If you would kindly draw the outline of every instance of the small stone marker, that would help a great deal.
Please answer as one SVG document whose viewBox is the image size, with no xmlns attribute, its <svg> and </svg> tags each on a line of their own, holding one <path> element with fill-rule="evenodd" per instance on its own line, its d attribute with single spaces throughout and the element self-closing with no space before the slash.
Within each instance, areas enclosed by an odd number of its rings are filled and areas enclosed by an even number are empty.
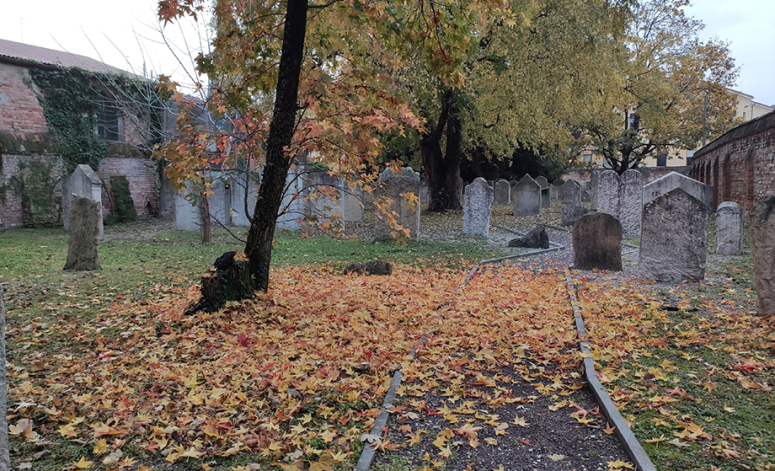
<svg viewBox="0 0 775 471">
<path fill-rule="evenodd" d="M 753 206 L 749 214 L 749 233 L 751 237 L 751 242 L 754 264 L 754 270 L 757 295 L 759 303 L 758 312 L 759 316 L 775 316 L 775 195 L 768 195 L 759 199 L 757 203 Z"/>
<path fill-rule="evenodd" d="M 647 203 L 675 188 L 681 188 L 689 194 L 701 201 L 709 208 L 712 206 L 713 196 L 713 187 L 683 175 L 676 172 L 671 172 L 666 175 L 655 180 L 643 187 L 643 204 Z"/>
<path fill-rule="evenodd" d="M 541 190 L 540 185 L 527 174 L 512 188 L 513 216 L 525 216 L 541 214 Z"/>
<path fill-rule="evenodd" d="M 587 213 L 587 209 L 580 202 L 580 184 L 574 180 L 570 179 L 565 182 L 560 189 L 561 209 L 561 225 L 566 226 L 570 226 L 574 224 L 578 218 Z"/>
<path fill-rule="evenodd" d="M 379 181 L 384 183 L 383 187 L 377 190 L 378 196 L 384 197 L 392 201 L 387 210 L 396 213 L 396 222 L 409 230 L 409 240 L 415 240 L 419 239 L 420 223 L 420 206 L 419 202 L 420 182 L 419 173 L 415 172 L 409 167 L 404 167 L 398 175 L 394 175 L 389 168 L 380 174 Z M 375 240 L 395 240 L 399 234 L 394 235 L 395 229 L 389 226 L 388 222 L 392 216 L 382 212 L 377 207 L 375 226 Z M 402 195 L 412 192 L 417 199 L 414 205 L 410 206 L 407 197 Z"/>
<path fill-rule="evenodd" d="M 491 207 L 494 199 L 494 191 L 483 178 L 479 177 L 465 188 L 465 198 L 463 228 L 463 233 L 471 235 L 488 236 L 491 211 Z"/>
<path fill-rule="evenodd" d="M 736 202 L 723 202 L 717 207 L 716 214 L 716 253 L 723 255 L 738 255 L 742 254 L 743 248 L 743 226 L 742 209 Z"/>
<path fill-rule="evenodd" d="M 525 236 L 520 237 L 510 240 L 507 245 L 509 247 L 518 247 L 549 249 L 549 239 L 544 225 L 538 224 L 531 229 Z"/>
<path fill-rule="evenodd" d="M 582 216 L 575 222 L 572 232 L 572 239 L 574 254 L 574 269 L 586 270 L 601 269 L 599 270 L 621 271 L 622 267 L 621 251 L 622 227 L 617 219 L 607 213 L 593 212 Z"/>
<path fill-rule="evenodd" d="M 495 183 L 494 204 L 497 205 L 509 205 L 511 201 L 510 198 L 511 185 L 508 181 L 504 179 L 500 179 Z"/>
<path fill-rule="evenodd" d="M 99 258 L 99 225 L 101 218 L 101 202 L 90 198 L 83 197 L 73 194 L 71 198 L 70 209 L 70 221 L 68 255 L 64 269 L 69 270 L 88 271 L 101 269 Z"/>
<path fill-rule="evenodd" d="M 691 195 L 681 188 L 675 188 L 644 205 L 643 213 L 639 269 L 642 276 L 653 280 L 677 283 L 683 281 L 697 282 L 704 280 L 707 246 L 708 208 L 704 203 Z"/>
<path fill-rule="evenodd" d="M 319 222 L 328 220 L 337 222 L 344 230 L 344 215 L 345 211 L 344 204 L 343 181 L 338 177 L 330 174 L 326 171 L 316 171 L 308 173 L 304 179 L 305 186 L 310 189 L 305 209 L 307 216 Z"/>
</svg>

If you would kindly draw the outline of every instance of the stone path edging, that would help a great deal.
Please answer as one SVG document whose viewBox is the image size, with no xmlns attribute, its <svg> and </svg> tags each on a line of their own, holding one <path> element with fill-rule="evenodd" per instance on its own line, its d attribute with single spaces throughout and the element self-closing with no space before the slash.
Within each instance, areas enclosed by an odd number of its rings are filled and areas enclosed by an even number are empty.
<svg viewBox="0 0 775 471">
<path fill-rule="evenodd" d="M 597 376 L 594 366 L 594 361 L 591 357 L 591 350 L 586 340 L 581 340 L 580 345 L 581 352 L 584 356 L 583 361 L 585 377 L 592 392 L 603 413 L 611 425 L 615 426 L 615 432 L 630 458 L 640 471 L 657 471 L 653 464 L 613 402 Z M 580 307 L 578 303 L 572 278 L 569 269 L 565 268 L 568 290 L 579 338 L 582 339 L 586 337 L 586 333 Z"/>
</svg>

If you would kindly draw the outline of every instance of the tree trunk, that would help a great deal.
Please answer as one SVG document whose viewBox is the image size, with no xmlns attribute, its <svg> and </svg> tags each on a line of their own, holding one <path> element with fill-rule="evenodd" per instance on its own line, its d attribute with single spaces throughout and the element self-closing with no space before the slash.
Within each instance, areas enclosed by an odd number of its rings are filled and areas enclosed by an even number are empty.
<svg viewBox="0 0 775 471">
<path fill-rule="evenodd" d="M 286 155 L 285 148 L 290 146 L 294 130 L 297 113 L 298 89 L 303 57 L 308 4 L 308 0 L 288 0 L 285 22 L 281 55 L 278 71 L 278 80 L 274 110 L 267 143 L 266 164 L 264 168 L 262 181 L 249 231 L 245 249 L 255 289 L 264 291 L 268 290 L 272 244 L 275 230 L 275 226 L 292 157 Z"/>
<path fill-rule="evenodd" d="M 452 90 L 447 90 L 442 100 L 442 109 L 435 129 L 421 139 L 420 145 L 423 163 L 429 191 L 429 211 L 436 212 L 442 212 L 449 209 L 461 209 L 459 197 L 459 180 L 461 151 L 460 146 L 462 133 L 460 120 L 457 114 L 458 110 L 454 105 L 454 96 Z M 442 154 L 440 142 L 445 126 L 447 130 L 447 156 Z"/>
<path fill-rule="evenodd" d="M 210 213 L 209 196 L 203 193 L 202 204 L 202 242 L 207 243 L 211 242 L 211 234 L 212 226 Z"/>
</svg>

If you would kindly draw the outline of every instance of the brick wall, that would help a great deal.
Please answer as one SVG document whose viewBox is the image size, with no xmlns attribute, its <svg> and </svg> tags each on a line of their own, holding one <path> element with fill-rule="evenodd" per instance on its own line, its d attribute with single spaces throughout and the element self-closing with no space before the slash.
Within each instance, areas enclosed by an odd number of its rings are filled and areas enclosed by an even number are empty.
<svg viewBox="0 0 775 471">
<path fill-rule="evenodd" d="M 102 159 L 96 173 L 104 183 L 103 200 L 103 213 L 106 217 L 112 214 L 111 203 L 108 198 L 110 187 L 110 176 L 124 175 L 127 179 L 131 195 L 138 215 L 148 215 L 155 212 L 154 208 L 158 208 L 158 191 L 155 161 L 148 159 L 143 159 L 119 157 L 108 157 Z"/>
<path fill-rule="evenodd" d="M 15 133 L 46 133 L 48 129 L 43 110 L 32 88 L 28 75 L 27 68 L 9 64 L 0 63 L 0 130 L 11 131 Z"/>
<path fill-rule="evenodd" d="M 27 182 L 26 194 L 31 196 L 32 204 L 30 208 L 35 222 L 49 224 L 59 222 L 60 202 L 59 198 L 60 192 L 59 180 L 61 176 L 61 166 L 58 158 L 53 155 L 20 155 L 0 154 L 0 185 L 9 184 L 12 176 L 20 177 Z M 25 220 L 22 205 L 22 198 L 12 188 L 8 187 L 0 195 L 0 227 L 9 227 L 22 225 L 30 222 Z M 50 177 L 51 181 L 42 181 L 38 178 L 31 178 L 31 170 L 28 166 L 34 161 L 41 162 L 46 167 L 51 167 Z M 34 203 L 43 201 L 50 203 L 40 207 Z M 26 170 L 20 172 L 20 166 L 27 166 Z M 42 174 L 37 176 L 43 178 L 48 176 Z"/>
<path fill-rule="evenodd" d="M 697 152 L 692 162 L 691 177 L 714 186 L 713 209 L 721 202 L 730 201 L 738 202 L 747 212 L 761 196 L 775 193 L 775 112 L 769 114 L 743 124 L 729 131 Z"/>
</svg>

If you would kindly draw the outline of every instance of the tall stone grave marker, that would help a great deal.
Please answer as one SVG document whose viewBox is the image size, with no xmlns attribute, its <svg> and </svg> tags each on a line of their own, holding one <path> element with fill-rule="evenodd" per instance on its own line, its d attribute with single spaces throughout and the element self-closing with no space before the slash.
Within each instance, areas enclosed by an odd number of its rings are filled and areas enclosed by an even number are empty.
<svg viewBox="0 0 775 471">
<path fill-rule="evenodd" d="M 102 201 L 101 190 L 102 183 L 100 179 L 91 167 L 85 164 L 80 164 L 67 179 L 66 185 L 63 185 L 62 196 L 63 221 L 65 229 L 69 229 L 70 204 L 71 200 L 70 195 L 75 194 L 79 196 L 93 199 L 100 202 L 99 221 L 99 234 L 100 240 L 104 240 L 104 235 L 103 216 L 101 202 Z"/>
<path fill-rule="evenodd" d="M 708 206 L 681 188 L 675 188 L 644 205 L 643 214 L 639 267 L 641 276 L 654 280 L 677 283 L 683 281 L 699 282 L 704 279 L 707 247 Z"/>
<path fill-rule="evenodd" d="M 577 220 L 577 219 L 587 212 L 586 208 L 580 203 L 580 193 L 581 191 L 579 183 L 569 178 L 562 186 L 559 191 L 561 202 L 561 225 L 566 226 L 572 226 Z"/>
<path fill-rule="evenodd" d="M 742 209 L 736 202 L 723 202 L 717 207 L 716 214 L 716 253 L 723 255 L 738 255 L 742 254 L 743 246 L 743 226 Z"/>
<path fill-rule="evenodd" d="M 409 240 L 415 240 L 419 239 L 420 223 L 420 206 L 419 201 L 410 207 L 407 198 L 401 195 L 411 192 L 419 199 L 420 181 L 419 173 L 415 172 L 410 167 L 406 167 L 398 174 L 394 175 L 391 170 L 387 169 L 380 174 L 379 181 L 384 183 L 383 187 L 377 190 L 377 197 L 382 196 L 392 201 L 387 210 L 397 213 L 396 219 L 399 225 L 409 229 Z M 375 240 L 393 240 L 397 238 L 393 234 L 394 229 L 389 226 L 388 221 L 391 216 L 382 212 L 377 207 L 375 226 Z"/>
<path fill-rule="evenodd" d="M 618 174 L 612 170 L 606 170 L 601 173 L 598 181 L 597 194 L 598 200 L 596 209 L 600 212 L 609 214 L 620 220 L 620 202 L 619 198 L 620 184 L 620 179 Z"/>
<path fill-rule="evenodd" d="M 775 316 L 775 195 L 768 195 L 759 199 L 757 203 L 753 206 L 749 214 L 749 232 L 751 240 L 757 296 L 759 301 L 758 312 L 759 316 Z"/>
<path fill-rule="evenodd" d="M 185 188 L 182 193 L 175 194 L 175 208 L 176 226 L 177 230 L 194 232 L 201 229 L 202 223 L 201 207 L 197 204 L 193 204 L 183 196 L 192 193 L 194 184 L 188 179 L 185 183 Z"/>
<path fill-rule="evenodd" d="M 64 270 L 88 271 L 101 269 L 99 258 L 99 229 L 101 218 L 101 201 L 71 194 L 69 239 L 68 252 Z"/>
<path fill-rule="evenodd" d="M 574 254 L 574 269 L 589 270 L 595 269 L 615 271 L 622 271 L 621 247 L 622 235 L 622 226 L 616 218 L 606 213 L 592 212 L 582 216 L 575 222 L 572 232 L 572 239 Z"/>
<path fill-rule="evenodd" d="M 483 178 L 479 177 L 465 188 L 465 198 L 463 228 L 463 234 L 486 236 L 485 237 L 489 235 L 489 225 L 492 205 L 495 191 L 487 183 Z"/>
<path fill-rule="evenodd" d="M 598 189 L 599 185 L 600 169 L 593 169 L 591 173 L 591 178 L 590 182 L 592 191 L 591 204 L 591 210 L 597 210 L 598 206 Z"/>
<path fill-rule="evenodd" d="M 655 180 L 643 187 L 643 204 L 647 203 L 675 188 L 681 188 L 689 194 L 701 201 L 709 208 L 712 206 L 713 194 L 713 187 L 683 175 L 676 172 L 671 172 L 666 175 Z"/>
<path fill-rule="evenodd" d="M 305 170 L 306 165 L 300 161 L 293 170 L 289 171 L 286 180 L 286 184 L 280 208 L 283 213 L 278 216 L 276 223 L 276 228 L 282 230 L 298 230 L 302 228 L 301 222 L 306 214 L 306 210 L 304 198 L 304 180 L 301 176 Z"/>
<path fill-rule="evenodd" d="M 510 202 L 510 197 L 511 187 L 509 182 L 504 179 L 500 179 L 495 183 L 494 202 L 495 205 L 509 205 L 511 201 Z"/>
<path fill-rule="evenodd" d="M 527 174 L 512 188 L 513 216 L 522 216 L 537 215 L 541 213 L 541 186 Z"/>
<path fill-rule="evenodd" d="M 639 171 L 631 169 L 624 172 L 620 178 L 618 174 L 612 170 L 606 170 L 600 175 L 597 187 L 597 207 L 599 211 L 612 215 L 620 221 L 624 236 L 640 236 L 642 214 L 643 194 L 642 176 Z"/>
<path fill-rule="evenodd" d="M 623 236 L 638 237 L 641 232 L 641 224 L 643 205 L 643 186 L 641 173 L 638 170 L 630 169 L 622 173 L 619 197 L 620 203 L 619 209 L 620 213 L 619 219 L 622 226 Z"/>
</svg>

